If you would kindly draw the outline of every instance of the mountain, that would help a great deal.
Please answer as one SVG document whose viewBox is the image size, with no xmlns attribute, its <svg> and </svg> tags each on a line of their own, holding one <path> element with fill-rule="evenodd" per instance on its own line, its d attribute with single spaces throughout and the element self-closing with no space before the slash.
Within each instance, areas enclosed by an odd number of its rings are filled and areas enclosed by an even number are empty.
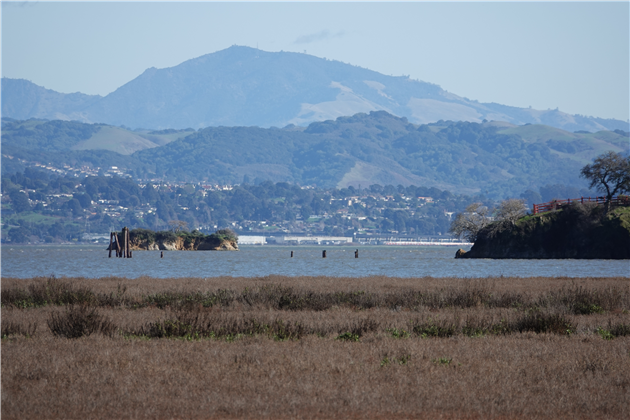
<svg viewBox="0 0 630 420">
<path fill-rule="evenodd" d="M 2 116 L 18 119 L 37 118 L 74 120 L 140 128 L 203 128 L 211 126 L 236 126 L 283 127 L 290 124 L 305 126 L 312 122 L 328 120 L 361 112 L 382 111 L 408 119 L 411 123 L 424 124 L 445 120 L 479 122 L 486 120 L 504 121 L 516 125 L 543 124 L 571 131 L 629 130 L 629 122 L 567 114 L 556 110 L 543 111 L 513 107 L 492 103 L 480 103 L 445 91 L 436 85 L 403 77 L 388 76 L 366 69 L 301 53 L 281 52 L 267 52 L 252 48 L 235 46 L 186 61 L 174 67 L 162 69 L 150 68 L 136 78 L 104 97 L 75 94 L 66 95 L 47 90 L 24 80 L 2 78 Z"/>
<path fill-rule="evenodd" d="M 102 99 L 100 95 L 87 95 L 80 93 L 65 94 L 46 89 L 26 80 L 2 78 L 1 84 L 2 100 L 2 116 L 21 119 L 38 118 L 69 120 L 74 120 L 84 122 L 91 122 L 88 118 L 81 114 L 81 110 Z"/>
<path fill-rule="evenodd" d="M 383 111 L 374 111 L 311 124 L 307 127 L 289 126 L 283 128 L 237 127 L 210 127 L 200 130 L 133 131 L 109 125 L 59 121 L 18 121 L 2 119 L 2 173 L 18 170 L 16 162 L 5 155 L 31 162 L 53 162 L 59 165 L 117 166 L 136 178 L 147 179 L 159 178 L 175 181 L 240 184 L 245 179 L 258 179 L 328 187 L 367 186 L 372 184 L 434 187 L 454 192 L 470 194 L 482 192 L 491 197 L 518 196 L 527 189 L 535 190 L 552 183 L 584 188 L 587 182 L 579 178 L 580 169 L 598 155 L 609 150 L 627 153 L 629 146 L 629 133 L 620 130 L 591 133 L 573 133 L 543 125 L 516 125 L 503 122 L 476 123 L 445 121 L 429 124 L 417 125 Z"/>
</svg>

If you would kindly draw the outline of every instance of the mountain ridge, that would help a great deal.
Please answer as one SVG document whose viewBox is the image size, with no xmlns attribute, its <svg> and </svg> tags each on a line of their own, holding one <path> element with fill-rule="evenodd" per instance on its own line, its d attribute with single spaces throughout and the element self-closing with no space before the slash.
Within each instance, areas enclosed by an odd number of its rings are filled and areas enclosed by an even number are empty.
<svg viewBox="0 0 630 420">
<path fill-rule="evenodd" d="M 487 120 L 506 121 L 516 125 L 529 123 L 550 125 L 569 131 L 629 130 L 629 122 L 567 114 L 557 110 L 536 110 L 492 103 L 480 103 L 445 91 L 437 85 L 400 76 L 390 76 L 341 62 L 295 52 L 267 52 L 250 47 L 233 46 L 226 49 L 187 60 L 173 67 L 159 69 L 152 67 L 104 97 L 87 95 L 71 97 L 51 91 L 45 94 L 37 84 L 29 87 L 29 96 L 24 96 L 25 86 L 20 90 L 15 79 L 2 78 L 2 116 L 18 119 L 37 118 L 74 120 L 138 128 L 203 128 L 211 126 L 238 126 L 283 127 L 290 124 L 304 126 L 316 121 L 330 120 L 360 112 L 385 111 L 418 124 L 432 123 L 441 120 L 480 122 Z M 47 102 L 38 99 L 53 96 L 56 100 Z"/>
<path fill-rule="evenodd" d="M 593 133 L 573 133 L 542 125 L 515 125 L 503 122 L 474 123 L 445 121 L 429 124 L 417 125 L 383 111 L 374 111 L 311 124 L 307 127 L 288 126 L 284 128 L 236 127 L 210 127 L 199 130 L 132 131 L 113 126 L 73 122 L 2 119 L 2 174 L 20 169 L 15 158 L 30 162 L 53 163 L 60 165 L 101 167 L 116 166 L 137 179 L 167 179 L 172 181 L 237 184 L 248 178 L 318 186 L 327 188 L 379 184 L 428 186 L 467 194 L 485 193 L 494 197 L 517 196 L 528 188 L 534 190 L 550 183 L 586 187 L 585 181 L 579 178 L 580 168 L 600 154 L 608 151 L 627 152 L 630 141 L 628 132 L 618 130 Z"/>
</svg>

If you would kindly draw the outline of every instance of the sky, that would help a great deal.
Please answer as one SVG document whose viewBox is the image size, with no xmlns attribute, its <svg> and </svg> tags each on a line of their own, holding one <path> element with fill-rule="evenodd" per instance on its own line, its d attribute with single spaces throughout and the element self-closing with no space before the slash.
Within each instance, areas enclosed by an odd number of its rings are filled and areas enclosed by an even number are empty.
<svg viewBox="0 0 630 420">
<path fill-rule="evenodd" d="M 630 2 L 525 2 L 443 3 L 421 2 L 318 2 L 232 3 L 210 2 L 173 3 L 169 2 L 10 2 L 2 1 L 2 77 L 25 79 L 58 92 L 107 95 L 151 67 L 164 68 L 236 45 L 256 47 L 266 51 L 293 51 L 340 61 L 394 76 L 408 75 L 412 78 L 436 84 L 449 92 L 478 101 L 545 110 L 557 108 L 566 113 L 629 120 Z"/>
</svg>

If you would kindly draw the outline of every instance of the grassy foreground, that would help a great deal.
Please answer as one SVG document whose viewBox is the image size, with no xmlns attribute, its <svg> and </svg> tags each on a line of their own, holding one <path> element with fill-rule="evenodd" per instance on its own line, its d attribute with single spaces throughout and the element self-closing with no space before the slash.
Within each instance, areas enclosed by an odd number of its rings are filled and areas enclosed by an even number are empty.
<svg viewBox="0 0 630 420">
<path fill-rule="evenodd" d="M 489 418 L 630 418 L 630 278 L 422 278 L 410 279 L 381 277 L 351 278 L 270 276 L 259 278 L 181 278 L 177 279 L 71 278 L 2 279 L 2 418 L 53 418 L 427 418 L 464 419 Z"/>
</svg>

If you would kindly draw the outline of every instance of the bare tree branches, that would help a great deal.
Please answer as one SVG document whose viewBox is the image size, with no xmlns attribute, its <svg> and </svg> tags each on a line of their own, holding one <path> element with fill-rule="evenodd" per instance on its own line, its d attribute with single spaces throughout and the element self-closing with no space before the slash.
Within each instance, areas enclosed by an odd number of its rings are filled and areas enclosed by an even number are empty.
<svg viewBox="0 0 630 420">
<path fill-rule="evenodd" d="M 449 231 L 453 234 L 459 237 L 463 237 L 470 242 L 475 242 L 480 231 L 494 221 L 493 226 L 500 227 L 502 223 L 507 223 L 511 225 L 515 225 L 516 221 L 527 213 L 527 208 L 523 200 L 519 199 L 509 199 L 503 201 L 497 209 L 491 209 L 481 203 L 476 203 L 469 205 L 464 213 L 459 213 L 451 224 Z"/>
<path fill-rule="evenodd" d="M 178 220 L 172 220 L 168 222 L 168 223 L 170 227 L 170 230 L 175 233 L 182 231 L 186 231 L 188 228 L 188 223 L 184 221 Z"/>
<path fill-rule="evenodd" d="M 490 215 L 492 214 L 492 210 L 480 203 L 473 203 L 467 207 L 465 212 L 457 214 L 456 218 L 451 224 L 449 231 L 458 237 L 462 237 L 471 242 L 475 242 L 478 234 L 481 229 L 490 223 Z"/>
<path fill-rule="evenodd" d="M 516 221 L 527 213 L 527 208 L 523 199 L 509 199 L 501 202 L 501 203 L 495 214 L 495 219 L 499 221 L 503 221 L 511 225 L 515 225 Z"/>
</svg>

